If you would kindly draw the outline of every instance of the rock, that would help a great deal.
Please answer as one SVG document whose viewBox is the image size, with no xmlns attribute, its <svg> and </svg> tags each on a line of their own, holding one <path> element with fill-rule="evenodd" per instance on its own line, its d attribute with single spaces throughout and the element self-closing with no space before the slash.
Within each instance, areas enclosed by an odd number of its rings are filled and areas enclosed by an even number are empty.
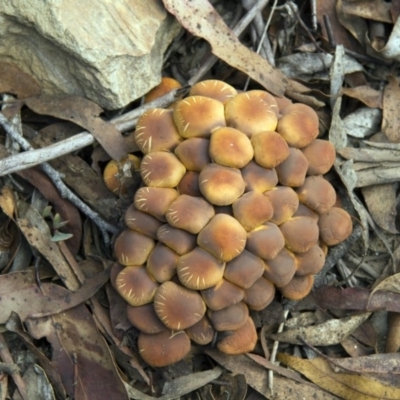
<svg viewBox="0 0 400 400">
<path fill-rule="evenodd" d="M 0 2 L 0 60 L 15 64 L 38 81 L 46 94 L 71 94 L 85 97 L 90 99 L 106 109 L 114 109 L 122 107 L 141 96 L 160 82 L 164 51 L 179 31 L 179 25 L 158 0 L 99 0 L 95 2 L 88 0 L 60 0 L 34 1 L 15 0 Z"/>
</svg>

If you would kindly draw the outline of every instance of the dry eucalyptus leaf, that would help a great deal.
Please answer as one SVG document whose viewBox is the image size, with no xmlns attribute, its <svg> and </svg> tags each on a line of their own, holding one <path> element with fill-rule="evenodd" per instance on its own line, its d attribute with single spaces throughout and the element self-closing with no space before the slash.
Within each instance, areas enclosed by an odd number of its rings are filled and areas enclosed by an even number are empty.
<svg viewBox="0 0 400 400">
<path fill-rule="evenodd" d="M 384 57 L 387 59 L 396 61 L 400 61 L 400 19 L 398 18 L 392 30 L 388 41 L 384 47 L 379 53 Z"/>
<path fill-rule="evenodd" d="M 343 157 L 347 159 L 351 159 L 355 162 L 359 161 L 364 162 L 387 162 L 391 161 L 396 162 L 400 162 L 400 150 L 381 149 L 359 148 L 346 147 L 337 151 Z"/>
<path fill-rule="evenodd" d="M 399 349 L 400 347 L 400 314 L 391 312 L 388 316 L 388 330 L 386 338 L 386 342 L 385 351 L 387 353 L 396 353 L 391 356 L 396 356 L 400 357 L 400 353 L 397 353 Z M 392 372 L 396 373 L 400 373 L 399 364 L 400 360 L 396 357 L 396 365 L 397 369 L 393 369 Z"/>
<path fill-rule="evenodd" d="M 397 274 L 390 276 L 379 283 L 374 289 L 371 294 L 371 296 L 378 291 L 386 291 L 395 293 L 400 294 L 400 273 L 397 273 Z"/>
<path fill-rule="evenodd" d="M 5 214 L 11 219 L 14 219 L 16 208 L 15 198 L 13 192 L 10 187 L 6 186 L 3 186 L 0 193 L 0 206 Z"/>
<path fill-rule="evenodd" d="M 372 88 L 370 86 L 364 85 L 365 86 L 360 86 L 352 88 L 342 88 L 341 90 L 343 94 L 349 97 L 354 98 L 360 101 L 370 108 L 378 108 L 383 109 L 383 96 L 382 91 L 379 91 Z"/>
<path fill-rule="evenodd" d="M 206 40 L 212 46 L 212 53 L 233 67 L 247 74 L 254 80 L 263 86 L 265 89 L 278 96 L 283 96 L 287 84 L 287 80 L 282 72 L 274 68 L 262 57 L 242 44 L 212 6 L 208 0 L 162 0 L 168 11 L 173 14 L 184 27 L 191 33 Z"/>
<path fill-rule="evenodd" d="M 379 108 L 373 109 L 365 107 L 361 107 L 352 113 L 346 116 L 343 120 L 344 128 L 347 134 L 353 137 L 360 138 L 365 138 L 370 136 L 379 131 L 382 119 L 382 112 Z"/>
<path fill-rule="evenodd" d="M 382 129 L 387 139 L 392 143 L 400 143 L 400 116 L 398 110 L 398 106 L 400 103 L 400 91 L 399 82 L 397 78 L 389 74 L 388 78 L 388 83 L 384 89 L 383 100 L 383 106 Z M 399 46 L 400 44 L 400 37 L 399 39 Z"/>
<path fill-rule="evenodd" d="M 305 360 L 285 354 L 278 354 L 278 359 L 286 365 L 304 375 L 317 385 L 345 400 L 396 400 L 400 398 L 400 389 L 385 385 L 373 379 L 363 375 L 335 372 L 327 360 L 320 358 L 316 358 L 312 360 Z"/>
<path fill-rule="evenodd" d="M 388 23 L 392 23 L 391 12 L 390 14 L 391 6 L 391 2 L 389 2 L 378 0 L 361 0 L 357 1 L 344 1 L 342 11 L 349 14 L 365 19 L 370 19 L 375 21 L 379 21 Z"/>
<path fill-rule="evenodd" d="M 363 313 L 361 314 L 340 319 L 333 319 L 323 323 L 314 326 L 294 328 L 280 333 L 271 334 L 270 337 L 275 340 L 292 344 L 304 344 L 299 338 L 304 339 L 309 344 L 315 346 L 327 346 L 340 343 L 340 341 L 348 336 L 365 321 L 367 320 L 371 313 Z"/>
<path fill-rule="evenodd" d="M 90 132 L 113 159 L 119 160 L 127 154 L 125 146 L 125 142 L 123 137 L 116 127 L 112 124 L 101 119 L 99 115 L 103 112 L 102 108 L 90 100 L 76 96 L 51 96 L 44 95 L 40 96 L 34 97 L 25 100 L 25 104 L 36 113 L 46 115 L 50 115 L 54 117 L 70 121 L 80 126 Z"/>
<path fill-rule="evenodd" d="M 400 374 L 400 353 L 396 353 L 394 354 L 374 354 L 366 356 L 353 358 L 354 357 L 344 358 L 334 358 L 335 365 L 344 369 L 359 373 L 371 373 L 384 374 L 382 373 Z"/>
</svg>

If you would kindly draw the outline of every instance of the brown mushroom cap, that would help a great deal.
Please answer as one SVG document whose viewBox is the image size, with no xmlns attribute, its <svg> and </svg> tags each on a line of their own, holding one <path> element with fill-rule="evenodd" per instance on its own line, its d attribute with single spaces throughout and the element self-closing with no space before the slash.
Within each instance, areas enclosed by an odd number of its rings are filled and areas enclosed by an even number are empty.
<svg viewBox="0 0 400 400">
<path fill-rule="evenodd" d="M 352 232 L 352 222 L 351 217 L 344 209 L 337 207 L 332 207 L 327 213 L 320 216 L 318 223 L 319 230 L 322 241 L 329 246 L 333 246 L 338 244 L 342 242 L 349 237 Z"/>
<path fill-rule="evenodd" d="M 220 282 L 223 276 L 225 264 L 217 260 L 213 255 L 199 247 L 197 247 L 190 252 L 180 257 L 177 264 L 177 271 L 180 282 L 187 288 L 195 290 L 201 290 L 209 288 Z"/>
<path fill-rule="evenodd" d="M 274 297 L 275 293 L 275 286 L 270 281 L 263 277 L 260 277 L 250 288 L 245 290 L 244 298 L 244 302 L 246 303 L 250 310 L 260 311 L 269 305 L 272 301 Z"/>
<path fill-rule="evenodd" d="M 162 77 L 161 80 L 160 84 L 159 84 L 149 91 L 144 97 L 144 103 L 147 103 L 152 101 L 168 93 L 172 90 L 181 88 L 182 86 L 178 81 L 170 77 Z"/>
<path fill-rule="evenodd" d="M 294 217 L 301 216 L 305 216 L 313 218 L 316 221 L 318 221 L 319 217 L 319 215 L 304 204 L 303 203 L 299 203 L 298 209 L 296 211 L 293 215 Z"/>
<path fill-rule="evenodd" d="M 143 188 L 138 189 L 134 197 L 134 203 L 136 208 L 141 211 L 149 214 L 153 216 L 159 220 L 165 222 L 166 220 L 164 215 L 170 204 L 180 195 L 175 189 L 167 188 L 141 187 Z"/>
<path fill-rule="evenodd" d="M 277 174 L 275 169 L 267 169 L 261 166 L 254 161 L 250 161 L 246 166 L 241 169 L 241 173 L 245 184 L 245 190 L 246 192 L 254 190 L 255 191 L 264 192 L 273 188 L 278 184 L 278 179 Z"/>
<path fill-rule="evenodd" d="M 244 194 L 232 204 L 234 217 L 239 221 L 246 231 L 250 231 L 271 219 L 273 215 L 273 208 L 271 203 L 266 196 L 259 192 L 255 191 L 251 191 Z"/>
<path fill-rule="evenodd" d="M 301 149 L 309 164 L 307 172 L 307 175 L 323 175 L 327 173 L 333 165 L 336 157 L 336 154 L 334 146 L 332 143 L 326 140 L 319 139 L 315 139 L 307 146 Z"/>
<path fill-rule="evenodd" d="M 164 224 L 158 229 L 157 234 L 157 238 L 159 241 L 167 246 L 179 255 L 185 254 L 194 249 L 196 245 L 196 241 L 197 237 L 189 232 L 179 229 L 175 228 L 168 224 Z"/>
<path fill-rule="evenodd" d="M 172 202 L 165 214 L 168 223 L 175 228 L 182 229 L 194 234 L 199 233 L 215 214 L 213 207 L 206 201 L 203 198 L 186 195 L 180 195 L 177 199 Z"/>
<path fill-rule="evenodd" d="M 283 296 L 291 300 L 299 300 L 307 296 L 310 292 L 313 286 L 314 280 L 313 275 L 309 275 L 299 276 L 295 275 L 291 281 L 286 285 L 279 289 Z"/>
<path fill-rule="evenodd" d="M 288 106 L 281 110 L 282 117 L 278 121 L 277 131 L 286 141 L 291 147 L 302 148 L 307 146 L 318 136 L 319 130 L 319 121 L 318 116 L 312 108 L 304 104 L 297 103 Z"/>
<path fill-rule="evenodd" d="M 158 242 L 150 254 L 147 261 L 146 268 L 148 272 L 157 282 L 162 283 L 167 281 L 171 279 L 176 273 L 176 267 L 179 257 L 179 255 L 169 248 L 160 242 Z"/>
<path fill-rule="evenodd" d="M 132 265 L 142 265 L 146 262 L 149 255 L 155 245 L 154 239 L 129 229 L 126 229 L 118 236 L 114 244 L 114 252 L 116 257 L 120 264 L 127 266 Z"/>
<path fill-rule="evenodd" d="M 176 147 L 174 153 L 186 168 L 187 170 L 200 172 L 205 166 L 211 162 L 209 154 L 209 147 L 210 143 L 209 139 L 194 137 L 185 140 Z"/>
<path fill-rule="evenodd" d="M 251 140 L 254 150 L 254 158 L 257 163 L 263 167 L 268 169 L 274 168 L 284 161 L 289 155 L 289 147 L 284 139 L 277 132 L 273 131 L 267 131 L 266 132 L 265 128 L 252 136 Z"/>
<path fill-rule="evenodd" d="M 197 292 L 178 285 L 171 281 L 163 283 L 156 292 L 154 298 L 154 308 L 157 315 L 163 323 L 166 326 L 170 329 L 177 330 L 186 329 L 201 320 L 205 313 L 206 307 L 201 295 Z"/>
<path fill-rule="evenodd" d="M 212 80 L 205 80 L 197 83 L 193 85 L 189 93 L 190 96 L 197 95 L 208 97 L 212 98 L 219 101 L 224 104 L 236 95 L 237 95 L 237 90 L 230 85 L 220 80 Z"/>
<path fill-rule="evenodd" d="M 296 187 L 303 185 L 306 175 L 308 167 L 308 162 L 306 158 L 300 150 L 295 148 L 289 147 L 289 156 L 280 164 L 276 168 L 276 170 L 280 184 L 285 186 Z"/>
<path fill-rule="evenodd" d="M 268 222 L 256 228 L 252 231 L 248 233 L 246 247 L 246 249 L 254 254 L 259 257 L 265 260 L 270 260 L 275 258 L 278 253 L 282 250 L 285 244 L 285 241 L 281 231 L 274 223 Z"/>
<path fill-rule="evenodd" d="M 274 211 L 273 216 L 269 221 L 279 225 L 293 216 L 297 210 L 299 205 L 299 201 L 298 197 L 296 193 L 292 188 L 284 186 L 279 186 L 263 193 L 268 199 L 271 203 Z"/>
<path fill-rule="evenodd" d="M 243 252 L 237 257 L 231 261 L 226 264 L 224 275 L 224 278 L 235 285 L 244 289 L 247 289 L 253 285 L 255 281 L 263 275 L 264 271 L 264 263 L 261 258 L 257 256 L 249 251 L 243 249 Z"/>
<path fill-rule="evenodd" d="M 285 96 L 281 97 L 274 96 L 274 98 L 278 106 L 278 109 L 281 110 L 290 105 L 293 104 L 292 100 L 286 97 Z"/>
<path fill-rule="evenodd" d="M 218 259 L 224 262 L 230 261 L 242 253 L 246 244 L 246 232 L 240 223 L 234 218 L 226 214 L 216 214 L 198 235 L 197 240 L 198 245 L 212 254 Z"/>
<path fill-rule="evenodd" d="M 279 227 L 285 239 L 285 244 L 288 249 L 294 252 L 299 253 L 305 253 L 312 247 L 318 243 L 319 233 L 317 222 L 313 218 L 307 217 L 294 217 L 281 224 Z"/>
<path fill-rule="evenodd" d="M 240 328 L 232 332 L 222 333 L 224 334 L 219 334 L 219 339 L 217 343 L 217 348 L 221 351 L 225 353 L 234 355 L 247 353 L 252 351 L 255 347 L 257 342 L 257 334 L 255 326 L 253 321 L 251 317 L 248 317 L 245 324 Z"/>
<path fill-rule="evenodd" d="M 173 151 L 175 148 L 182 140 L 174 123 L 172 116 L 172 112 L 173 111 L 159 108 L 155 108 L 146 111 L 139 117 L 134 135 L 136 143 L 143 154 L 148 154 L 155 151 Z"/>
<path fill-rule="evenodd" d="M 181 360 L 189 353 L 191 346 L 190 340 L 187 334 L 183 331 L 172 331 L 168 330 L 155 334 L 140 333 L 138 339 L 138 344 L 139 352 L 143 360 L 149 365 L 155 367 L 164 367 L 175 363 Z"/>
<path fill-rule="evenodd" d="M 140 168 L 140 172 L 142 179 L 146 186 L 164 188 L 172 188 L 177 186 L 182 178 L 186 171 L 185 167 L 174 154 L 164 151 L 157 151 L 146 155 L 142 160 Z"/>
<path fill-rule="evenodd" d="M 300 202 L 304 204 L 315 212 L 319 214 L 324 214 L 330 210 L 334 206 L 336 202 L 336 194 L 335 190 L 328 180 L 319 175 L 313 175 L 315 176 L 310 176 L 305 179 L 304 184 L 296 189 L 296 192 L 299 198 Z"/>
<path fill-rule="evenodd" d="M 205 345 L 211 343 L 215 335 L 215 331 L 210 322 L 206 314 L 201 320 L 194 325 L 190 327 L 185 330 L 190 339 L 196 343 L 201 345 Z"/>
<path fill-rule="evenodd" d="M 253 157 L 254 151 L 249 138 L 242 132 L 236 129 L 228 127 L 224 127 L 216 129 L 212 132 L 210 140 L 209 153 L 210 156 L 213 161 L 221 165 L 234 168 L 241 168 L 248 164 Z"/>
<path fill-rule="evenodd" d="M 150 237 L 156 240 L 157 236 L 157 232 L 158 228 L 162 225 L 162 222 L 157 219 L 149 214 L 140 211 L 136 208 L 134 204 L 131 205 L 126 211 L 124 216 L 124 220 L 127 227 L 142 234 Z"/>
<path fill-rule="evenodd" d="M 224 105 L 219 101 L 208 97 L 200 96 L 190 96 L 176 103 L 173 114 L 174 120 L 180 134 L 183 138 L 198 137 L 209 137 L 214 129 L 227 125 L 226 124 L 224 113 Z"/>
<path fill-rule="evenodd" d="M 270 106 L 271 110 L 273 110 L 277 116 L 279 113 L 279 109 L 278 104 L 275 97 L 266 91 L 264 90 L 250 90 L 246 92 L 250 97 L 256 97 L 260 98 L 266 103 Z"/>
<path fill-rule="evenodd" d="M 245 188 L 245 184 L 240 171 L 236 169 L 215 164 L 209 164 L 200 172 L 199 179 L 200 191 L 207 200 L 214 205 L 222 206 L 231 204 L 244 193 Z"/>
<path fill-rule="evenodd" d="M 136 328 L 140 331 L 149 334 L 153 334 L 161 332 L 167 330 L 165 326 L 159 319 L 154 310 L 153 304 L 149 303 L 141 306 L 127 306 L 127 317 L 130 323 Z"/>
<path fill-rule="evenodd" d="M 304 253 L 300 254 L 296 253 L 295 255 L 297 268 L 296 271 L 296 275 L 300 276 L 312 274 L 317 274 L 323 267 L 325 263 L 325 255 L 323 251 L 320 246 L 316 245 L 310 248 L 311 249 Z"/>
<path fill-rule="evenodd" d="M 264 277 L 273 283 L 279 288 L 284 286 L 288 284 L 292 279 L 295 274 L 296 270 L 296 262 L 294 254 L 285 248 L 283 248 L 274 259 L 265 262 L 265 268 Z"/>
<path fill-rule="evenodd" d="M 207 314 L 214 328 L 218 331 L 225 331 L 234 330 L 238 329 L 243 326 L 246 322 L 249 312 L 248 307 L 242 302 L 238 303 L 217 311 L 208 310 Z"/>
<path fill-rule="evenodd" d="M 277 125 L 277 117 L 271 105 L 258 96 L 252 96 L 247 93 L 240 93 L 225 104 L 225 114 L 227 125 L 241 131 L 250 137 L 254 134 L 266 130 L 274 131 Z"/>
<path fill-rule="evenodd" d="M 187 171 L 181 180 L 177 187 L 179 194 L 184 194 L 195 197 L 202 197 L 202 194 L 200 190 L 199 183 L 199 173 L 195 171 Z"/>
<path fill-rule="evenodd" d="M 152 302 L 155 294 L 159 286 L 149 274 L 148 274 L 144 266 L 127 266 L 117 275 L 116 282 L 116 289 L 120 295 L 124 298 L 126 302 L 132 306 L 140 306 Z"/>
<path fill-rule="evenodd" d="M 216 285 L 205 290 L 201 291 L 202 296 L 208 308 L 215 311 L 220 310 L 229 306 L 237 303 L 242 301 L 244 294 L 244 290 L 224 279 L 221 279 Z"/>
</svg>

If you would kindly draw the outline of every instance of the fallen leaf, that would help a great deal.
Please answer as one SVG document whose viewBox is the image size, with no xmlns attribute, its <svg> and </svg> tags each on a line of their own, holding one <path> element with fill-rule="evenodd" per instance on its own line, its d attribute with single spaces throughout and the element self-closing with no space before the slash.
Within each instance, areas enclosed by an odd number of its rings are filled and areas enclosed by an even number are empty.
<svg viewBox="0 0 400 400">
<path fill-rule="evenodd" d="M 369 86 L 365 85 L 366 86 L 361 86 L 350 88 L 343 87 L 341 90 L 343 94 L 349 97 L 354 98 L 360 101 L 370 108 L 378 108 L 383 109 L 383 96 L 382 91 L 375 90 Z"/>
<path fill-rule="evenodd" d="M 13 219 L 14 219 L 15 213 L 17 207 L 16 206 L 14 194 L 10 187 L 6 186 L 3 186 L 0 193 L 0 206 L 5 214 L 6 214 L 8 218 Z"/>
<path fill-rule="evenodd" d="M 287 84 L 287 80 L 282 72 L 274 68 L 262 57 L 242 44 L 233 32 L 227 26 L 223 20 L 210 3 L 209 1 L 203 0 L 162 0 L 168 11 L 174 15 L 178 20 L 188 31 L 194 35 L 202 38 L 209 42 L 215 55 L 233 67 L 247 74 L 251 78 L 263 86 L 265 89 L 278 96 L 283 96 Z"/>
<path fill-rule="evenodd" d="M 365 138 L 370 136 L 374 134 L 379 131 L 381 123 L 382 117 L 382 112 L 379 108 L 373 109 L 365 107 L 360 107 L 355 111 L 347 116 L 343 119 L 344 129 L 348 135 L 357 138 Z"/>
<path fill-rule="evenodd" d="M 386 343 L 385 352 L 388 353 L 395 353 L 399 350 L 400 346 L 400 314 L 392 312 L 388 314 L 388 330 L 386 339 Z M 397 360 L 397 369 L 400 362 Z M 399 353 L 396 354 L 400 357 Z"/>
<path fill-rule="evenodd" d="M 400 91 L 399 82 L 397 78 L 391 75 L 387 76 L 388 83 L 384 89 L 383 100 L 383 107 L 382 126 L 382 130 L 389 141 L 393 143 L 400 143 L 400 116 L 398 110 L 398 105 L 400 102 Z"/>
<path fill-rule="evenodd" d="M 376 354 L 360 357 L 335 358 L 334 362 L 335 366 L 340 367 L 349 371 L 367 374 L 367 373 L 386 374 L 400 374 L 400 353 L 395 353 L 393 354 Z"/>
<path fill-rule="evenodd" d="M 390 276 L 379 283 L 373 290 L 371 294 L 371 297 L 375 292 L 380 291 L 386 291 L 395 293 L 399 294 L 400 292 L 400 273 L 397 273 L 397 274 Z"/>
</svg>

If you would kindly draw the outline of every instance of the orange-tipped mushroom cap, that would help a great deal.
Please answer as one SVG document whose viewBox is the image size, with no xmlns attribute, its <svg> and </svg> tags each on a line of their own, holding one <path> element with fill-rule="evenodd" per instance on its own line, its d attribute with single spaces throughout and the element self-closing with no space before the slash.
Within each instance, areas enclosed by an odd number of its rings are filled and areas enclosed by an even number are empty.
<svg viewBox="0 0 400 400">
<path fill-rule="evenodd" d="M 296 271 L 296 275 L 303 276 L 303 275 L 316 274 L 322 269 L 325 263 L 325 255 L 323 251 L 320 246 L 316 245 L 310 248 L 307 252 L 301 254 L 297 253 L 295 255 L 297 268 Z"/>
<path fill-rule="evenodd" d="M 327 173 L 333 165 L 336 157 L 335 149 L 332 143 L 326 140 L 315 139 L 307 146 L 301 149 L 304 155 L 307 159 L 309 163 L 307 175 L 323 175 Z"/>
<path fill-rule="evenodd" d="M 138 346 L 139 352 L 143 360 L 149 365 L 153 367 L 164 367 L 175 363 L 181 360 L 189 353 L 191 346 L 190 340 L 187 334 L 183 331 L 172 331 L 168 330 L 155 334 L 140 333 L 138 339 Z"/>
<path fill-rule="evenodd" d="M 214 328 L 218 331 L 226 331 L 239 329 L 241 327 L 245 324 L 249 313 L 248 307 L 242 302 L 238 303 L 217 311 L 208 310 L 207 314 Z"/>
<path fill-rule="evenodd" d="M 246 231 L 236 219 L 226 214 L 216 214 L 199 234 L 197 240 L 198 245 L 212 254 L 218 259 L 224 262 L 230 261 L 242 253 L 246 244 Z"/>
<path fill-rule="evenodd" d="M 210 139 L 209 154 L 213 161 L 221 165 L 234 168 L 241 168 L 248 164 L 253 157 L 254 151 L 249 138 L 242 132 L 236 129 L 228 127 L 222 127 L 213 131 Z"/>
<path fill-rule="evenodd" d="M 205 80 L 197 83 L 193 85 L 189 93 L 190 96 L 196 95 L 208 97 L 212 98 L 219 101 L 224 104 L 236 95 L 237 95 L 237 90 L 230 85 L 220 80 L 212 80 Z"/>
<path fill-rule="evenodd" d="M 292 188 L 284 186 L 279 186 L 277 187 L 265 192 L 264 194 L 268 199 L 271 203 L 274 211 L 273 216 L 269 221 L 279 225 L 293 216 L 297 210 L 299 205 L 299 201 L 298 197 L 296 193 Z"/>
<path fill-rule="evenodd" d="M 175 228 L 182 229 L 194 234 L 199 233 L 206 225 L 215 214 L 214 209 L 209 203 L 202 198 L 185 195 L 180 195 L 176 200 L 171 203 L 165 214 L 168 223 Z"/>
<path fill-rule="evenodd" d="M 150 254 L 147 261 L 146 268 L 149 273 L 157 282 L 162 283 L 171 280 L 176 273 L 176 267 L 179 257 L 179 255 L 169 248 L 160 242 L 158 242 Z"/>
<path fill-rule="evenodd" d="M 240 171 L 236 169 L 215 164 L 209 164 L 200 172 L 199 181 L 200 190 L 205 198 L 214 205 L 222 206 L 231 204 L 244 193 L 245 188 L 245 184 Z"/>
<path fill-rule="evenodd" d="M 288 106 L 281 110 L 282 117 L 278 121 L 277 131 L 287 142 L 291 147 L 300 148 L 306 147 L 318 136 L 319 130 L 319 121 L 317 113 L 310 107 L 304 104 L 297 103 Z"/>
<path fill-rule="evenodd" d="M 278 176 L 279 182 L 281 185 L 293 187 L 297 187 L 301 186 L 304 182 L 306 175 L 308 167 L 308 162 L 306 158 L 300 150 L 295 148 L 289 147 L 289 156 L 280 164 L 276 167 L 276 171 Z"/>
<path fill-rule="evenodd" d="M 152 302 L 155 294 L 159 286 L 147 272 L 144 266 L 127 266 L 117 275 L 116 282 L 116 289 L 126 302 L 132 306 L 140 306 Z"/>
<path fill-rule="evenodd" d="M 299 300 L 307 296 L 310 292 L 313 286 L 314 280 L 313 275 L 306 275 L 302 276 L 294 276 L 292 280 L 288 284 L 284 286 L 279 289 L 283 296 L 291 300 Z"/>
<path fill-rule="evenodd" d="M 260 277 L 250 288 L 245 290 L 244 298 L 244 302 L 246 303 L 250 310 L 260 311 L 269 305 L 272 301 L 274 297 L 275 293 L 275 286 L 270 281 L 263 277 Z"/>
<path fill-rule="evenodd" d="M 201 295 L 197 292 L 178 285 L 171 281 L 165 282 L 158 288 L 154 297 L 154 308 L 157 315 L 166 327 L 177 330 L 185 329 L 193 325 L 202 319 L 206 311 L 206 307 Z"/>
<path fill-rule="evenodd" d="M 157 234 L 157 239 L 178 254 L 181 255 L 185 254 L 194 249 L 196 245 L 196 241 L 197 237 L 184 230 L 175 228 L 168 224 L 164 224 L 158 229 Z"/>
<path fill-rule="evenodd" d="M 266 91 L 262 90 L 252 90 L 245 92 L 251 97 L 256 97 L 260 98 L 266 103 L 270 106 L 271 110 L 273 110 L 277 116 L 278 114 L 279 116 L 279 109 L 278 104 L 275 97 Z"/>
<path fill-rule="evenodd" d="M 185 330 L 190 339 L 196 343 L 201 345 L 205 345 L 211 343 L 215 335 L 215 331 L 210 322 L 206 314 L 201 320 L 194 325 L 190 327 Z"/>
<path fill-rule="evenodd" d="M 320 237 L 324 243 L 331 247 L 340 243 L 349 237 L 352 232 L 352 222 L 351 217 L 344 209 L 337 207 L 332 207 L 327 213 L 320 216 L 318 223 L 320 233 Z"/>
<path fill-rule="evenodd" d="M 152 101 L 168 93 L 174 89 L 178 89 L 182 87 L 182 85 L 176 80 L 170 77 L 162 77 L 161 80 L 160 84 L 159 84 L 149 91 L 144 97 L 144 102 L 147 103 Z"/>
<path fill-rule="evenodd" d="M 203 290 L 216 285 L 222 279 L 224 271 L 225 263 L 218 261 L 213 255 L 199 247 L 196 247 L 195 249 L 179 258 L 177 265 L 177 271 L 180 282 L 187 288 L 195 290 Z"/>
<path fill-rule="evenodd" d="M 215 311 L 220 310 L 229 306 L 237 303 L 242 301 L 244 294 L 244 290 L 224 279 L 221 279 L 216 285 L 208 289 L 201 291 L 202 296 L 208 308 Z"/>
<path fill-rule="evenodd" d="M 136 328 L 140 331 L 149 334 L 153 334 L 168 330 L 165 326 L 159 319 L 154 310 L 153 304 L 149 303 L 141 306 L 127 306 L 127 317 L 130 323 Z"/>
<path fill-rule="evenodd" d="M 209 147 L 210 143 L 209 139 L 201 138 L 197 137 L 193 137 L 185 140 L 181 143 L 175 148 L 175 154 L 182 163 L 186 168 L 187 170 L 200 172 L 205 166 L 211 162 L 209 154 Z"/>
<path fill-rule="evenodd" d="M 162 225 L 162 222 L 157 219 L 149 214 L 139 211 L 132 203 L 125 213 L 124 218 L 125 223 L 127 227 L 142 234 L 150 237 L 156 240 L 157 236 L 157 232 L 158 228 Z"/>
<path fill-rule="evenodd" d="M 173 113 L 174 120 L 180 134 L 183 138 L 200 137 L 209 137 L 214 129 L 227 125 L 226 124 L 224 113 L 224 105 L 219 101 L 208 97 L 200 96 L 190 96 L 176 103 Z"/>
<path fill-rule="evenodd" d="M 294 254 L 285 248 L 283 248 L 274 259 L 265 262 L 265 268 L 264 277 L 273 283 L 278 287 L 282 287 L 288 284 L 292 279 L 296 271 L 296 263 Z"/>
<path fill-rule="evenodd" d="M 267 169 L 261 166 L 254 161 L 250 161 L 246 166 L 241 169 L 241 173 L 245 184 L 245 190 L 246 192 L 254 190 L 255 191 L 264 192 L 273 188 L 278 184 L 278 179 L 277 174 L 275 169 Z"/>
</svg>

